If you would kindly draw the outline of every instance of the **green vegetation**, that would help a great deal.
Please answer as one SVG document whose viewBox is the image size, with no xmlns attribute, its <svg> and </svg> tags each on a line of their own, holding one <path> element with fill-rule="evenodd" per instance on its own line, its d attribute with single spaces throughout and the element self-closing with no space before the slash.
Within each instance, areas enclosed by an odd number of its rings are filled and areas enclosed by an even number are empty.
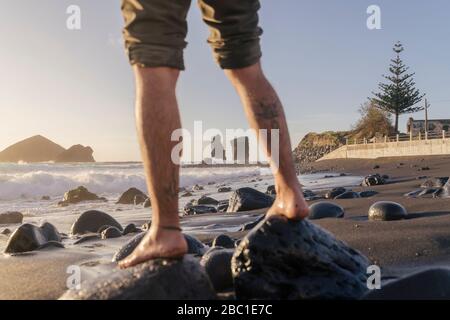
<svg viewBox="0 0 450 320">
<path fill-rule="evenodd" d="M 414 73 L 406 73 L 410 69 L 405 65 L 400 57 L 400 53 L 404 51 L 404 49 L 401 43 L 397 42 L 392 50 L 396 53 L 396 58 L 392 59 L 389 69 L 390 75 L 383 77 L 388 80 L 388 83 L 380 83 L 379 85 L 380 93 L 373 93 L 376 97 L 370 99 L 375 106 L 381 110 L 388 112 L 395 115 L 395 125 L 394 129 L 397 134 L 399 117 L 402 114 L 412 113 L 425 109 L 421 106 L 414 106 L 423 99 L 424 94 L 421 94 L 419 90 L 415 88 L 415 83 L 413 79 Z"/>
<path fill-rule="evenodd" d="M 396 132 L 392 124 L 392 118 L 390 113 L 386 111 L 380 109 L 372 102 L 368 102 L 361 106 L 359 110 L 361 117 L 354 126 L 354 127 L 350 135 L 352 140 L 356 139 L 358 140 L 366 138 L 369 139 L 376 137 L 388 136 Z"/>
</svg>

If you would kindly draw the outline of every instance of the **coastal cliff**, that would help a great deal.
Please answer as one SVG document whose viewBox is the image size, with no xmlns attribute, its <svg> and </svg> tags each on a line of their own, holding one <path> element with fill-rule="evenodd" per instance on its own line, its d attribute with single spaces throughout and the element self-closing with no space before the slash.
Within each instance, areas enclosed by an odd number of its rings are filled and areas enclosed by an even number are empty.
<svg viewBox="0 0 450 320">
<path fill-rule="evenodd" d="M 346 138 L 350 135 L 350 131 L 341 131 L 337 132 L 331 131 L 320 133 L 316 133 L 312 132 L 307 134 L 293 151 L 294 158 L 298 171 L 303 172 L 307 172 L 312 170 L 311 165 L 313 162 L 336 149 L 345 144 Z"/>
</svg>

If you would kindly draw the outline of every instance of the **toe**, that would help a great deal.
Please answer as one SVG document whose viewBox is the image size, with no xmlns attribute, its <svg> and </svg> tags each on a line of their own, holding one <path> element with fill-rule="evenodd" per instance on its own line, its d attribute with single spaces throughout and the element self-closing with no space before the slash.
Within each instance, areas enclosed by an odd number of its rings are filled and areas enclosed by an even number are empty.
<svg viewBox="0 0 450 320">
<path fill-rule="evenodd" d="M 128 267 L 129 266 L 128 259 L 127 259 L 120 261 L 118 264 L 119 268 L 123 269 Z"/>
<path fill-rule="evenodd" d="M 128 268 L 133 266 L 139 263 L 140 262 L 138 258 L 133 253 L 132 255 L 119 262 L 119 267 L 122 269 Z"/>
</svg>

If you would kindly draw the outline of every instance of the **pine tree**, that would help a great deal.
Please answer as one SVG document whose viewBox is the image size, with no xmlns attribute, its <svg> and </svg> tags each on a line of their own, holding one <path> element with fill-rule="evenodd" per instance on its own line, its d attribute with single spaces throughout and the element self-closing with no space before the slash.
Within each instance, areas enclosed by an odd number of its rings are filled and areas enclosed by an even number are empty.
<svg viewBox="0 0 450 320">
<path fill-rule="evenodd" d="M 414 73 L 407 73 L 410 68 L 405 65 L 400 57 L 400 53 L 404 51 L 403 45 L 398 41 L 394 46 L 393 50 L 396 54 L 396 58 L 391 59 L 391 63 L 389 68 L 390 74 L 389 76 L 384 75 L 384 78 L 388 80 L 388 83 L 380 83 L 379 85 L 380 93 L 373 93 L 375 97 L 370 99 L 377 108 L 386 111 L 395 115 L 395 132 L 398 132 L 398 128 L 399 116 L 402 114 L 418 112 L 424 109 L 424 107 L 415 105 L 421 101 L 426 94 L 421 94 L 419 90 L 415 88 L 415 83 L 413 79 Z"/>
</svg>

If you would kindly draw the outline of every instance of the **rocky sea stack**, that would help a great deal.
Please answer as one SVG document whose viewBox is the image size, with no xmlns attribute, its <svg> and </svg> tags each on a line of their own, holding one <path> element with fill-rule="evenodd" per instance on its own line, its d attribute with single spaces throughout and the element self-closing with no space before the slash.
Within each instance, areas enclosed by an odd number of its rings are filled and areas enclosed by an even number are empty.
<svg viewBox="0 0 450 320">
<path fill-rule="evenodd" d="M 55 162 L 95 162 L 95 161 L 92 155 L 93 154 L 93 150 L 91 147 L 87 146 L 86 147 L 79 144 L 77 144 L 62 152 L 56 157 Z"/>
</svg>

